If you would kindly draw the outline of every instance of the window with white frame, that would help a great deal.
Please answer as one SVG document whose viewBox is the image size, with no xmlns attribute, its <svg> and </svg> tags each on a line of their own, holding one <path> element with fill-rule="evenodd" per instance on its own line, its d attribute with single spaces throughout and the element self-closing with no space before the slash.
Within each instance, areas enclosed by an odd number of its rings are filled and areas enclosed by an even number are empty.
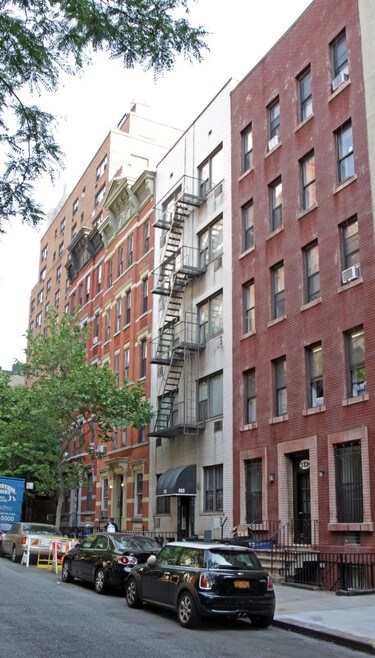
<svg viewBox="0 0 375 658">
<path fill-rule="evenodd" d="M 105 155 L 105 156 L 97 167 L 96 172 L 96 180 L 97 180 L 102 176 L 105 171 L 107 167 L 107 155 Z"/>
<path fill-rule="evenodd" d="M 107 263 L 107 288 L 109 288 L 112 286 L 113 280 L 113 261 L 111 258 Z"/>
<path fill-rule="evenodd" d="M 198 167 L 199 189 L 199 196 L 203 198 L 219 183 L 223 180 L 223 150 L 221 145 L 218 149 L 203 162 L 203 164 Z"/>
<path fill-rule="evenodd" d="M 137 471 L 134 475 L 134 508 L 135 516 L 142 516 L 143 498 L 143 473 Z"/>
<path fill-rule="evenodd" d="M 282 189 L 282 183 L 281 178 L 279 178 L 269 185 L 270 205 L 270 228 L 271 232 L 272 232 L 282 227 L 282 206 L 283 202 Z"/>
<path fill-rule="evenodd" d="M 90 296 L 91 276 L 89 274 L 86 278 L 85 283 L 85 300 L 87 304 L 88 300 L 89 302 Z"/>
<path fill-rule="evenodd" d="M 221 372 L 202 379 L 198 381 L 198 419 L 202 422 L 206 420 L 223 414 L 223 373 Z"/>
<path fill-rule="evenodd" d="M 204 482 L 204 512 L 221 512 L 223 509 L 223 464 L 217 464 L 217 465 L 205 467 L 203 468 Z"/>
<path fill-rule="evenodd" d="M 130 236 L 127 241 L 127 266 L 129 267 L 133 262 L 133 236 Z"/>
<path fill-rule="evenodd" d="M 115 332 L 118 333 L 121 329 L 122 306 L 122 301 L 121 297 L 116 300 L 115 307 L 116 320 L 114 321 L 116 322 L 115 327 Z"/>
<path fill-rule="evenodd" d="M 110 312 L 108 309 L 105 314 L 105 340 L 106 342 L 110 340 Z"/>
<path fill-rule="evenodd" d="M 120 355 L 118 352 L 116 355 L 115 353 L 114 364 L 114 371 L 116 375 L 116 386 L 119 387 L 120 381 Z"/>
<path fill-rule="evenodd" d="M 358 327 L 358 328 L 351 330 L 346 333 L 348 367 L 348 375 L 349 397 L 353 398 L 363 394 L 367 391 L 366 377 L 365 354 L 365 348 L 364 331 L 362 326 Z"/>
<path fill-rule="evenodd" d="M 258 458 L 244 461 L 245 471 L 245 486 L 246 508 L 246 523 L 261 523 L 263 519 L 262 516 L 262 459 Z"/>
<path fill-rule="evenodd" d="M 222 332 L 223 328 L 223 294 L 220 292 L 198 306 L 199 343 L 205 342 L 209 338 Z"/>
<path fill-rule="evenodd" d="M 123 379 L 125 383 L 129 381 L 130 375 L 129 369 L 130 367 L 130 352 L 129 348 L 125 348 L 123 354 Z"/>
<path fill-rule="evenodd" d="M 315 408 L 324 404 L 323 374 L 323 361 L 322 344 L 318 343 L 306 348 L 307 358 L 308 380 L 308 403 L 310 408 Z"/>
<path fill-rule="evenodd" d="M 126 291 L 125 296 L 125 316 L 124 321 L 126 326 L 130 324 L 131 314 L 131 291 L 130 289 Z"/>
<path fill-rule="evenodd" d="M 268 149 L 271 150 L 280 143 L 280 102 L 278 96 L 268 107 L 268 124 L 269 134 Z"/>
<path fill-rule="evenodd" d="M 331 44 L 332 64 L 332 89 L 334 91 L 343 83 L 349 79 L 349 69 L 348 52 L 346 34 L 343 30 L 335 39 Z"/>
<path fill-rule="evenodd" d="M 57 268 L 56 273 L 56 281 L 59 281 L 61 277 L 62 272 L 62 268 L 60 264 Z"/>
<path fill-rule="evenodd" d="M 48 251 L 48 245 L 49 244 L 45 245 L 41 252 L 41 260 L 45 260 L 47 259 Z"/>
<path fill-rule="evenodd" d="M 244 318 L 243 329 L 244 333 L 249 333 L 255 331 L 255 286 L 253 280 L 243 286 L 243 294 L 244 314 Z"/>
<path fill-rule="evenodd" d="M 144 225 L 143 234 L 143 253 L 145 254 L 149 251 L 150 241 L 150 222 L 146 221 Z"/>
<path fill-rule="evenodd" d="M 39 292 L 37 296 L 37 302 L 39 305 L 43 303 L 43 290 L 39 291 Z"/>
<path fill-rule="evenodd" d="M 94 203 L 95 207 L 104 199 L 106 192 L 106 187 L 105 185 L 96 193 Z"/>
<path fill-rule="evenodd" d="M 98 311 L 94 316 L 94 339 L 96 339 L 95 342 L 98 342 L 99 337 L 100 325 L 100 314 Z"/>
<path fill-rule="evenodd" d="M 143 338 L 140 342 L 140 378 L 144 378 L 146 376 L 147 360 L 147 339 Z"/>
<path fill-rule="evenodd" d="M 299 119 L 301 122 L 305 120 L 312 115 L 313 111 L 312 94 L 312 76 L 310 67 L 298 78 L 299 88 Z"/>
<path fill-rule="evenodd" d="M 305 278 L 305 303 L 309 303 L 320 297 L 320 281 L 319 258 L 319 254 L 318 243 L 315 241 L 303 249 Z"/>
<path fill-rule="evenodd" d="M 169 496 L 157 496 L 156 499 L 156 513 L 159 514 L 170 514 L 170 505 L 171 497 Z M 157 474 L 157 481 L 161 477 L 160 473 L 158 476 Z"/>
<path fill-rule="evenodd" d="M 146 276 L 145 278 L 143 278 L 141 282 L 142 298 L 142 302 L 141 311 L 142 313 L 146 313 L 148 309 L 148 280 Z"/>
<path fill-rule="evenodd" d="M 242 208 L 242 214 L 243 236 L 243 251 L 246 251 L 254 246 L 254 209 L 253 202 L 252 200 L 246 204 Z"/>
<path fill-rule="evenodd" d="M 204 267 L 211 261 L 220 256 L 223 252 L 223 219 L 221 215 L 219 218 L 214 221 L 211 225 L 200 234 L 198 239 L 200 259 L 200 267 Z"/>
<path fill-rule="evenodd" d="M 242 173 L 243 173 L 251 169 L 252 165 L 253 139 L 252 126 L 250 123 L 241 133 L 241 150 L 242 164 L 241 169 Z"/>
<path fill-rule="evenodd" d="M 302 196 L 302 209 L 307 210 L 316 204 L 316 192 L 315 169 L 315 159 L 314 152 L 312 151 L 300 161 Z"/>
<path fill-rule="evenodd" d="M 78 210 L 78 207 L 79 203 L 78 198 L 76 198 L 73 203 L 72 210 L 72 215 L 74 216 Z"/>
<path fill-rule="evenodd" d="M 97 266 L 97 292 L 100 292 L 102 284 L 102 264 L 99 264 L 98 268 Z"/>
<path fill-rule="evenodd" d="M 40 276 L 39 278 L 40 282 L 44 281 L 46 276 L 46 268 L 44 267 L 40 272 Z"/>
<path fill-rule="evenodd" d="M 42 324 L 42 312 L 41 312 L 37 314 L 36 319 L 36 327 L 40 328 Z"/>
<path fill-rule="evenodd" d="M 358 278 L 360 271 L 360 263 L 359 240 L 358 223 L 357 216 L 344 222 L 340 227 L 341 234 L 342 252 L 343 283 L 348 283 L 355 278 Z M 344 276 L 344 272 L 350 268 L 352 268 L 353 272 L 349 272 L 347 276 Z"/>
<path fill-rule="evenodd" d="M 284 263 L 282 262 L 271 268 L 272 284 L 272 309 L 273 319 L 277 319 L 285 316 L 285 278 Z"/>
<path fill-rule="evenodd" d="M 287 393 L 286 370 L 286 357 L 283 356 L 273 361 L 274 381 L 274 413 L 276 417 L 282 416 L 287 413 Z"/>
<path fill-rule="evenodd" d="M 123 272 L 124 258 L 124 245 L 121 245 L 118 250 L 118 261 L 117 263 L 118 267 L 117 272 L 119 277 Z"/>
<path fill-rule="evenodd" d="M 336 131 L 337 155 L 338 177 L 338 182 L 340 183 L 354 176 L 355 171 L 354 168 L 354 155 L 353 138 L 352 125 L 351 121 L 348 121 Z"/>
<path fill-rule="evenodd" d="M 256 422 L 256 381 L 255 368 L 253 368 L 244 373 L 244 377 L 245 403 L 245 425 L 252 424 Z"/>
</svg>

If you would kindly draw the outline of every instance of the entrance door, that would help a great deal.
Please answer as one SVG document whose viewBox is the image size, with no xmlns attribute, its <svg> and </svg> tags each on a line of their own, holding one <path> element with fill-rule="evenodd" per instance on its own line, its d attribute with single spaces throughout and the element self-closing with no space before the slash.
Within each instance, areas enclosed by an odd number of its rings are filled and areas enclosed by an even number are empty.
<svg viewBox="0 0 375 658">
<path fill-rule="evenodd" d="M 293 466 L 294 494 L 294 542 L 297 544 L 311 544 L 311 512 L 310 489 L 310 469 L 309 452 L 305 452 L 296 454 L 292 456 Z"/>
<path fill-rule="evenodd" d="M 178 539 L 185 539 L 194 535 L 194 498 L 187 496 L 178 496 L 178 510 L 177 529 Z"/>
</svg>

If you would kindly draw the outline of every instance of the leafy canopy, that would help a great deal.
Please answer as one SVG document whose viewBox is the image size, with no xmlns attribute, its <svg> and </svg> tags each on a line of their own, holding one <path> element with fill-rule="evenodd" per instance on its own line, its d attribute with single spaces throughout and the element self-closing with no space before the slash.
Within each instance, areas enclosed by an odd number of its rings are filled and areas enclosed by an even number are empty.
<svg viewBox="0 0 375 658">
<path fill-rule="evenodd" d="M 53 180 L 55 168 L 62 165 L 62 153 L 54 138 L 54 117 L 36 105 L 27 103 L 28 91 L 33 97 L 45 89 L 51 92 L 57 88 L 61 72 L 73 74 L 90 62 L 93 53 L 103 50 L 112 58 L 122 58 L 125 68 L 131 68 L 137 63 L 158 74 L 173 69 L 177 55 L 200 61 L 206 33 L 202 27 L 192 27 L 186 17 L 188 13 L 187 0 L 0 0 L 0 161 L 3 172 L 0 176 L 0 232 L 4 230 L 3 221 L 18 217 L 35 226 L 43 217 L 42 209 L 34 198 L 33 183 L 45 173 Z"/>
</svg>

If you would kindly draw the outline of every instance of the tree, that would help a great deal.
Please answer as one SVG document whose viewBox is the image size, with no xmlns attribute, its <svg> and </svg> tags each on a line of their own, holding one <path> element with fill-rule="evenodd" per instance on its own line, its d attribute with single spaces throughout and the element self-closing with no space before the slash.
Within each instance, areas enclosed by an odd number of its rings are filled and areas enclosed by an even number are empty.
<svg viewBox="0 0 375 658">
<path fill-rule="evenodd" d="M 113 427 L 131 426 L 136 427 L 147 425 L 151 415 L 150 403 L 146 399 L 141 385 L 117 387 L 115 374 L 108 366 L 97 367 L 88 363 L 86 349 L 87 329 L 80 325 L 77 316 L 65 315 L 59 320 L 55 309 L 51 309 L 47 319 L 47 334 L 28 335 L 27 364 L 22 368 L 31 383 L 26 387 L 11 388 L 6 377 L 0 377 L 0 469 L 3 474 L 33 481 L 37 491 L 51 492 L 57 497 L 56 525 L 60 524 L 62 504 L 65 492 L 85 482 L 85 471 L 84 458 L 69 459 L 72 440 L 79 443 L 81 455 L 89 453 L 95 458 L 102 457 L 95 449 L 95 440 L 106 443 L 112 436 Z"/>
<path fill-rule="evenodd" d="M 138 63 L 148 69 L 153 69 L 156 75 L 172 69 L 177 55 L 200 61 L 206 33 L 202 27 L 192 27 L 187 19 L 179 14 L 188 14 L 187 0 L 0 0 L 0 159 L 5 170 L 0 179 L 0 232 L 4 231 L 3 222 L 17 216 L 35 226 L 43 217 L 42 210 L 33 197 L 33 183 L 45 173 L 53 180 L 55 168 L 62 164 L 62 153 L 54 138 L 54 117 L 37 106 L 26 101 L 26 92 L 30 91 L 32 97 L 43 89 L 56 90 L 61 72 L 73 74 L 90 62 L 93 53 L 104 50 L 113 58 L 122 58 L 126 69 Z"/>
</svg>

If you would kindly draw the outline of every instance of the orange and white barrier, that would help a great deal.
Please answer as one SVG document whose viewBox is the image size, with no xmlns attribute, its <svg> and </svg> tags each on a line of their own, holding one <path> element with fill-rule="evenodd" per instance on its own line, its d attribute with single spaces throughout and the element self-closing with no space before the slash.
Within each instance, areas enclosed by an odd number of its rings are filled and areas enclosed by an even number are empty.
<svg viewBox="0 0 375 658">
<path fill-rule="evenodd" d="M 60 566 L 61 566 L 63 558 L 68 551 L 79 541 L 75 539 L 69 539 L 71 540 L 53 541 L 51 542 L 52 562 L 52 571 L 57 574 Z"/>
</svg>

